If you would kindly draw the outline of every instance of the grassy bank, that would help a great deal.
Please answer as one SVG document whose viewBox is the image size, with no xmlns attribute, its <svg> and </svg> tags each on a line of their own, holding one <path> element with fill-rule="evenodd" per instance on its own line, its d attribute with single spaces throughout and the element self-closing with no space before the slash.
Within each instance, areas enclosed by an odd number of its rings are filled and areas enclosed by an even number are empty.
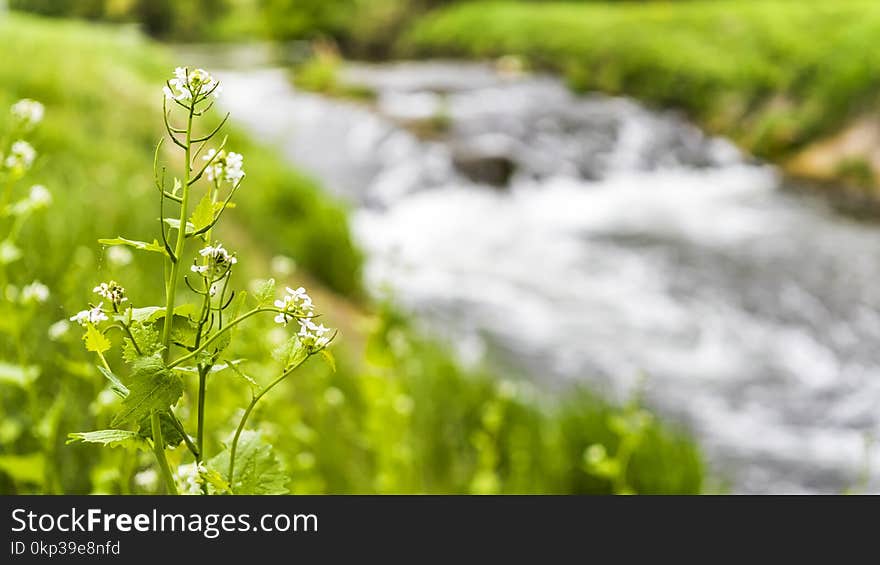
<svg viewBox="0 0 880 565">
<path fill-rule="evenodd" d="M 248 179 L 231 214 L 235 225 L 216 234 L 228 249 L 239 251 L 238 285 L 247 286 L 249 277 L 270 272 L 271 257 L 284 254 L 297 261 L 298 271 L 274 268 L 281 285 L 314 280 L 316 301 L 326 309 L 327 323 L 343 329 L 335 345 L 337 370 L 316 361 L 259 407 L 256 422 L 279 451 L 293 492 L 570 492 L 698 492 L 705 472 L 698 451 L 690 441 L 634 407 L 614 407 L 582 391 L 565 400 L 545 396 L 487 373 L 460 369 L 443 347 L 422 338 L 394 311 L 364 307 L 360 289 L 360 258 L 347 230 L 346 211 L 312 182 L 283 164 L 274 152 L 233 131 L 228 147 L 244 154 Z M 20 286 L 37 278 L 51 289 L 49 301 L 0 324 L 0 382 L 0 492 L 152 492 L 150 454 L 65 445 L 67 432 L 106 428 L 119 404 L 83 350 L 78 330 L 48 338 L 48 326 L 80 310 L 93 296 L 90 289 L 101 280 L 119 279 L 135 306 L 158 302 L 162 283 L 153 263 L 138 254 L 129 266 L 109 261 L 95 240 L 114 235 L 153 240 L 156 220 L 144 211 L 158 207 L 151 175 L 154 146 L 161 133 L 161 85 L 175 64 L 164 50 L 139 35 L 109 27 L 13 16 L 0 18 L 0 108 L 23 96 L 46 103 L 46 117 L 31 140 L 40 154 L 27 182 L 46 184 L 55 201 L 29 224 L 18 241 L 25 255 L 14 264 L 12 283 Z M 231 373 L 220 373 L 209 381 L 210 406 L 207 444 L 214 447 L 227 439 L 232 423 L 228 418 L 251 398 L 249 384 Z M 234 356 L 248 360 L 241 369 L 265 383 L 277 369 L 272 353 L 282 338 L 270 318 L 249 328 Z M 22 378 L 12 363 L 34 367 L 33 377 Z M 172 465 L 188 461 L 183 447 L 172 452 Z M 190 430 L 196 414 L 181 413 Z M 193 394 L 194 382 L 187 382 L 187 394 Z"/>
<path fill-rule="evenodd" d="M 874 169 L 880 168 L 880 160 L 869 142 L 851 143 L 831 159 L 794 159 L 817 142 L 827 140 L 856 121 L 874 113 L 880 91 L 880 50 L 875 42 L 880 33 L 880 5 L 870 0 L 840 0 L 835 2 L 778 0 L 696 0 L 687 2 L 607 3 L 572 3 L 472 2 L 441 9 L 423 18 L 398 42 L 401 54 L 489 57 L 511 54 L 523 56 L 532 66 L 562 71 L 574 88 L 630 95 L 658 106 L 680 108 L 711 131 L 730 136 L 748 151 L 765 158 L 796 163 L 806 173 L 838 175 L 862 158 Z"/>
</svg>

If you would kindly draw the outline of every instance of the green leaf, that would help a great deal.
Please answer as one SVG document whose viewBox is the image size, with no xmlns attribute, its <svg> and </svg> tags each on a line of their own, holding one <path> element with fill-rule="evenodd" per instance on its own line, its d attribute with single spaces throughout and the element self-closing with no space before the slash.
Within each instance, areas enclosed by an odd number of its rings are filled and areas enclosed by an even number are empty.
<svg viewBox="0 0 880 565">
<path fill-rule="evenodd" d="M 162 411 L 159 415 L 159 419 L 163 438 L 166 447 L 174 448 L 184 441 L 183 436 L 175 425 L 169 412 Z M 137 433 L 141 438 L 153 439 L 151 417 L 149 414 L 139 422 L 139 430 Z"/>
<path fill-rule="evenodd" d="M 182 395 L 183 391 L 183 383 L 180 377 L 169 370 L 158 356 L 142 357 L 134 363 L 134 370 L 129 388 L 129 395 L 122 401 L 122 410 L 114 419 L 111 425 L 116 426 L 129 422 L 138 422 L 155 410 L 165 411 L 175 404 Z"/>
<path fill-rule="evenodd" d="M 336 372 L 336 364 L 335 359 L 333 355 L 329 350 L 325 349 L 321 349 L 320 353 L 322 357 L 334 373 Z"/>
<path fill-rule="evenodd" d="M 276 282 L 274 278 L 270 278 L 258 282 L 255 289 L 255 297 L 258 303 L 258 306 L 263 306 L 272 302 L 275 296 L 276 288 Z"/>
<path fill-rule="evenodd" d="M 128 320 L 128 312 L 131 311 L 131 321 L 143 323 L 151 323 L 156 321 L 165 317 L 165 308 L 160 306 L 150 306 L 148 307 L 136 308 L 125 311 L 126 313 L 115 316 L 116 320 L 124 321 Z M 188 303 L 175 307 L 174 314 L 176 316 L 188 317 L 199 313 L 199 307 L 192 303 Z"/>
<path fill-rule="evenodd" d="M 231 487 L 220 472 L 207 465 L 201 474 L 201 478 L 209 485 L 209 493 L 214 494 L 224 494 L 231 493 Z"/>
<path fill-rule="evenodd" d="M 132 322 L 129 326 L 131 332 L 138 345 L 140 352 L 136 350 L 129 339 L 124 339 L 123 356 L 126 361 L 130 363 L 134 362 L 138 357 L 145 356 L 152 356 L 162 351 L 164 347 L 161 341 L 159 332 L 153 324 L 136 322 Z"/>
<path fill-rule="evenodd" d="M 164 246 L 160 245 L 155 238 L 152 243 L 150 243 L 128 239 L 121 237 L 110 239 L 99 239 L 98 243 L 111 246 L 118 245 L 125 245 L 140 250 L 155 252 L 168 256 L 168 254 Z"/>
<path fill-rule="evenodd" d="M 290 367 L 304 360 L 309 354 L 308 347 L 307 349 L 296 336 L 290 338 L 273 352 L 274 358 L 280 362 L 285 367 Z"/>
<path fill-rule="evenodd" d="M 95 352 L 101 354 L 110 349 L 111 344 L 108 338 L 91 324 L 89 323 L 86 328 L 86 332 L 83 337 L 87 351 Z"/>
<path fill-rule="evenodd" d="M 138 433 L 133 431 L 114 429 L 107 429 L 88 432 L 69 433 L 67 444 L 75 443 L 79 442 L 86 443 L 100 444 L 107 447 L 133 447 L 144 450 L 148 450 L 149 448 Z"/>
<path fill-rule="evenodd" d="M 179 228 L 180 223 L 180 219 L 170 218 L 164 218 L 164 222 L 170 227 L 175 230 Z M 186 224 L 186 234 L 188 235 L 194 233 L 195 229 L 192 223 L 188 222 Z"/>
<path fill-rule="evenodd" d="M 288 492 L 286 486 L 287 480 L 280 462 L 274 454 L 271 446 L 258 431 L 244 430 L 240 436 L 237 449 L 233 477 L 226 477 L 234 494 L 284 494 Z M 225 450 L 210 460 L 209 465 L 216 469 L 227 470 L 229 463 L 229 451 Z"/>
<path fill-rule="evenodd" d="M 127 397 L 129 393 L 129 389 L 125 386 L 115 374 L 101 366 L 96 366 L 99 370 L 107 379 L 111 381 L 111 390 L 121 398 Z"/>
<path fill-rule="evenodd" d="M 214 219 L 214 203 L 211 196 L 211 191 L 207 191 L 196 207 L 191 216 L 189 221 L 193 226 L 196 232 L 210 225 Z"/>
<path fill-rule="evenodd" d="M 8 362 L 0 362 L 0 383 L 15 385 L 25 388 L 32 384 L 36 380 L 40 373 L 40 368 L 37 366 L 25 366 L 7 363 Z"/>
</svg>

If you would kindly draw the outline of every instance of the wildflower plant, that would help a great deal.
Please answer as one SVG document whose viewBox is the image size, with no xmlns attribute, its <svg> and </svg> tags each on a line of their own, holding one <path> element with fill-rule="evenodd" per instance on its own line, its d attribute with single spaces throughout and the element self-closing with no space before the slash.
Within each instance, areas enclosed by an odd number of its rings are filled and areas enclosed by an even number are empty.
<svg viewBox="0 0 880 565">
<path fill-rule="evenodd" d="M 108 429 L 69 434 L 70 442 L 98 443 L 108 447 L 136 447 L 152 451 L 168 492 L 245 494 L 286 492 L 277 460 L 259 433 L 245 428 L 257 402 L 316 353 L 333 362 L 327 348 L 336 333 L 321 324 L 311 299 L 304 288 L 288 289 L 277 299 L 274 279 L 267 279 L 252 296 L 234 286 L 233 277 L 240 259 L 215 238 L 216 226 L 233 205 L 232 199 L 246 178 L 243 155 L 227 150 L 225 137 L 216 147 L 211 147 L 230 115 L 205 134 L 196 131 L 220 92 L 220 83 L 206 70 L 178 67 L 164 88 L 163 113 L 167 138 L 181 154 L 182 177 L 166 183 L 166 169 L 158 167 L 163 138 L 155 148 L 154 175 L 159 210 L 158 237 L 149 242 L 120 237 L 98 240 L 102 245 L 160 255 L 164 262 L 163 286 L 165 299 L 163 305 L 142 305 L 116 280 L 96 283 L 93 302 L 69 319 L 83 327 L 85 348 L 96 355 L 111 390 L 121 398 L 121 408 Z M 236 328 L 258 315 L 274 316 L 276 322 L 289 329 L 287 342 L 277 355 L 281 366 L 273 379 L 261 389 L 243 370 L 243 359 L 231 359 Z M 208 382 L 225 374 L 243 376 L 253 385 L 252 393 L 224 450 L 209 457 L 205 447 Z M 187 379 L 197 379 L 196 430 L 192 435 L 177 413 Z M 120 337 L 125 368 L 111 366 L 107 359 L 114 335 Z M 173 472 L 165 452 L 184 445 L 190 459 Z M 182 304 L 178 292 L 185 287 L 193 301 Z M 131 261 L 130 256 L 116 252 L 123 266 Z"/>
<path fill-rule="evenodd" d="M 0 388 L 13 387 L 19 389 L 17 393 L 7 390 L 0 391 L 5 399 L 19 398 L 25 402 L 26 425 L 8 422 L 7 430 L 15 430 L 11 435 L 7 432 L 4 439 L 10 443 L 21 440 L 22 444 L 39 445 L 41 453 L 51 453 L 54 448 L 52 438 L 56 403 L 49 408 L 39 400 L 35 385 L 42 372 L 42 368 L 33 357 L 27 345 L 30 338 L 27 334 L 53 297 L 49 287 L 34 278 L 24 260 L 26 254 L 20 240 L 28 221 L 51 205 L 53 196 L 45 186 L 39 184 L 29 185 L 25 181 L 37 157 L 37 153 L 28 138 L 43 119 L 44 107 L 40 102 L 24 98 L 12 105 L 5 120 L 6 128 L 0 134 Z M 53 477 L 53 470 L 45 466 L 41 477 L 11 475 L 12 481 L 40 482 L 49 493 L 57 484 Z M 29 453 L 27 457 L 43 460 L 41 454 Z M 30 434 L 30 441 L 24 438 Z"/>
</svg>

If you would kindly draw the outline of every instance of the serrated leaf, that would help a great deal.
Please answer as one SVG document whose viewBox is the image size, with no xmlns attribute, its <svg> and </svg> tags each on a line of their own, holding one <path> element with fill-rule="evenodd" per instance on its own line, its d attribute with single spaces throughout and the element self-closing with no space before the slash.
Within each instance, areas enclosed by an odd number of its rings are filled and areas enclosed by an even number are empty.
<svg viewBox="0 0 880 565">
<path fill-rule="evenodd" d="M 95 352 L 100 354 L 110 349 L 111 343 L 108 338 L 91 324 L 90 323 L 86 325 L 86 332 L 83 337 L 87 351 Z"/>
<path fill-rule="evenodd" d="M 67 444 L 75 443 L 77 442 L 99 444 L 108 447 L 133 447 L 144 450 L 149 448 L 138 433 L 129 430 L 109 429 L 86 432 L 69 433 Z"/>
<path fill-rule="evenodd" d="M 125 386 L 115 374 L 101 366 L 96 366 L 99 370 L 111 383 L 111 390 L 121 398 L 127 397 L 129 393 L 129 389 Z"/>
<path fill-rule="evenodd" d="M 174 448 L 184 441 L 183 436 L 175 425 L 169 412 L 166 411 L 159 414 L 159 419 L 163 438 L 166 447 Z M 148 415 L 139 421 L 139 430 L 136 434 L 140 437 L 149 439 L 153 439 L 151 415 Z"/>
<path fill-rule="evenodd" d="M 210 225 L 214 219 L 214 203 L 211 195 L 211 191 L 207 191 L 194 210 L 188 222 L 194 226 L 195 231 L 200 230 Z"/>
<path fill-rule="evenodd" d="M 165 411 L 175 404 L 182 395 L 183 391 L 183 383 L 180 377 L 169 370 L 158 356 L 140 358 L 134 364 L 134 371 L 131 377 L 128 396 L 122 401 L 122 410 L 114 419 L 111 425 L 116 426 L 129 422 L 138 422 L 155 410 Z"/>
<path fill-rule="evenodd" d="M 336 372 L 336 365 L 335 358 L 331 352 L 326 349 L 321 349 L 320 353 L 322 357 L 334 373 Z"/>
<path fill-rule="evenodd" d="M 274 454 L 271 446 L 258 431 L 244 430 L 240 436 L 237 449 L 233 477 L 226 477 L 231 487 L 232 492 L 236 494 L 284 494 L 288 492 L 286 486 L 287 480 L 280 462 Z M 227 470 L 229 463 L 229 451 L 225 450 L 210 460 L 209 465 L 216 469 Z"/>
<path fill-rule="evenodd" d="M 36 380 L 40 373 L 40 368 L 37 366 L 25 366 L 7 363 L 8 362 L 0 362 L 0 383 L 15 385 L 25 388 L 32 384 Z"/>
<path fill-rule="evenodd" d="M 111 246 L 118 245 L 123 245 L 132 247 L 139 250 L 155 252 L 168 256 L 166 249 L 155 239 L 150 243 L 120 237 L 109 239 L 99 239 L 98 243 Z"/>
<path fill-rule="evenodd" d="M 214 494 L 227 494 L 232 492 L 229 484 L 218 470 L 214 469 L 207 465 L 201 473 L 201 477 L 209 486 L 209 493 Z"/>
<path fill-rule="evenodd" d="M 126 361 L 130 363 L 134 362 L 138 357 L 145 356 L 151 356 L 161 352 L 164 348 L 160 338 L 160 334 L 153 324 L 146 324 L 138 322 L 133 322 L 128 326 L 131 332 L 138 345 L 139 351 L 134 347 L 129 339 L 124 339 L 123 356 Z"/>
</svg>

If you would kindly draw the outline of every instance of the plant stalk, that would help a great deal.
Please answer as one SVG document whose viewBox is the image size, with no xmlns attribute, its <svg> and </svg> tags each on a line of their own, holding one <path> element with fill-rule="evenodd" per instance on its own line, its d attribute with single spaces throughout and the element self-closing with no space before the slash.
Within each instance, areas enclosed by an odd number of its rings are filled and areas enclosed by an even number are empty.
<svg viewBox="0 0 880 565">
<path fill-rule="evenodd" d="M 153 439 L 153 447 L 156 458 L 166 484 L 166 488 L 170 494 L 177 495 L 178 493 L 174 479 L 165 454 L 164 443 L 158 411 L 153 410 L 151 413 L 151 423 Z"/>
<path fill-rule="evenodd" d="M 301 366 L 311 355 L 308 355 L 286 370 L 278 377 L 253 397 L 249 405 L 243 414 L 232 440 L 230 447 L 230 459 L 228 473 L 228 478 L 230 485 L 233 483 L 233 476 L 237 446 L 241 434 L 251 413 L 261 398 L 273 388 L 281 382 L 295 370 Z"/>
<path fill-rule="evenodd" d="M 190 162 L 192 126 L 195 100 L 189 108 L 186 132 L 185 153 L 185 166 L 182 200 L 180 207 L 180 222 L 178 226 L 177 239 L 174 252 L 175 260 L 171 267 L 171 271 L 166 290 L 166 313 L 163 330 L 163 343 L 165 347 L 163 351 L 163 357 L 167 361 L 171 347 L 171 331 L 173 324 L 173 315 L 180 268 L 186 235 L 186 226 L 191 170 Z"/>
</svg>

